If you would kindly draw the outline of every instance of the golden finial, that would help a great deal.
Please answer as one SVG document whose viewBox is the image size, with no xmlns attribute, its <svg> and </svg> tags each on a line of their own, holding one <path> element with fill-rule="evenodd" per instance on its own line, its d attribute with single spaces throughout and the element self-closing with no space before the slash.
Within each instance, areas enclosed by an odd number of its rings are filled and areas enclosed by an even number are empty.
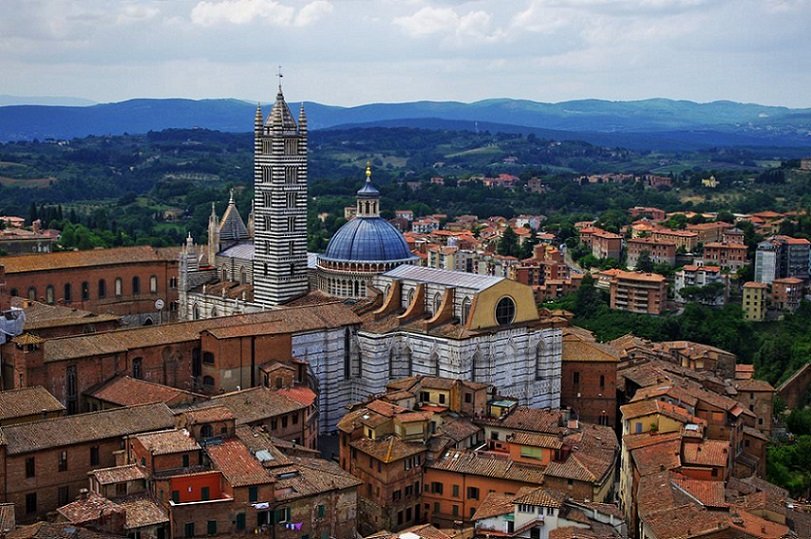
<svg viewBox="0 0 811 539">
<path fill-rule="evenodd" d="M 370 181 L 371 175 L 371 165 L 370 161 L 367 161 L 365 174 L 366 174 L 367 181 Z"/>
</svg>

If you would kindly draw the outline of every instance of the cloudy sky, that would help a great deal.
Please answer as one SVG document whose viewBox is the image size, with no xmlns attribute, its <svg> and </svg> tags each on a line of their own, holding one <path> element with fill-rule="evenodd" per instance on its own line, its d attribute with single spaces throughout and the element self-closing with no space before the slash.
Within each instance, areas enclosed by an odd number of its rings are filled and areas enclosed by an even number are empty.
<svg viewBox="0 0 811 539">
<path fill-rule="evenodd" d="M 0 0 L 0 94 L 35 96 L 52 95 L 81 97 L 103 102 L 139 97 L 237 98 L 268 101 L 275 95 L 277 65 L 283 65 L 285 94 L 290 101 L 309 100 L 338 105 L 419 100 L 473 101 L 493 97 L 508 97 L 553 102 L 584 98 L 623 100 L 663 97 L 707 101 L 722 99 L 811 108 L 811 0 L 485 0 L 465 2 L 446 0 L 207 0 L 121 1 Z"/>
</svg>

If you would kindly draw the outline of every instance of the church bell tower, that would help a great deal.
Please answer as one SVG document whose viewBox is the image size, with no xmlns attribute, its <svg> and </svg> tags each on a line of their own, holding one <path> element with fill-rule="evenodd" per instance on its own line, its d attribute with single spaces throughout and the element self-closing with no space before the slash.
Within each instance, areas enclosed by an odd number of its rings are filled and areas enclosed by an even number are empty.
<svg viewBox="0 0 811 539">
<path fill-rule="evenodd" d="M 285 101 L 280 83 L 276 100 L 268 117 L 263 119 L 261 107 L 257 106 L 254 127 L 254 237 L 255 252 L 253 266 L 254 301 L 262 305 L 277 306 L 308 292 L 307 264 L 307 124 L 303 103 L 296 123 Z"/>
</svg>

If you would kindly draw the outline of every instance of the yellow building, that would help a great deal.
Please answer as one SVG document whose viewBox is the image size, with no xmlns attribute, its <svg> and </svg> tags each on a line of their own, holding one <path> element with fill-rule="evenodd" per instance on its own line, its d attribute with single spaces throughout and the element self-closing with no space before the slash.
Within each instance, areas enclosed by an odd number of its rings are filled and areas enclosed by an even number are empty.
<svg viewBox="0 0 811 539">
<path fill-rule="evenodd" d="M 742 308 L 744 312 L 744 319 L 748 321 L 765 321 L 767 297 L 767 284 L 758 282 L 751 281 L 743 284 L 743 289 Z"/>
</svg>

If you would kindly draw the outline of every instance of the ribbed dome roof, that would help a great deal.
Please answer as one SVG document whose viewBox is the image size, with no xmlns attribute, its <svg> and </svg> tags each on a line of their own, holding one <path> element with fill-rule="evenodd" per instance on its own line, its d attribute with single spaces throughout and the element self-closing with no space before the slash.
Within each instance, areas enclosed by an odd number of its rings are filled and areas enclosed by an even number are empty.
<svg viewBox="0 0 811 539">
<path fill-rule="evenodd" d="M 392 225 L 384 219 L 379 217 L 369 218 L 358 217 L 351 220 L 342 226 L 331 239 L 322 258 L 330 260 L 345 261 L 387 261 L 408 260 L 414 258 L 402 234 Z"/>
</svg>

